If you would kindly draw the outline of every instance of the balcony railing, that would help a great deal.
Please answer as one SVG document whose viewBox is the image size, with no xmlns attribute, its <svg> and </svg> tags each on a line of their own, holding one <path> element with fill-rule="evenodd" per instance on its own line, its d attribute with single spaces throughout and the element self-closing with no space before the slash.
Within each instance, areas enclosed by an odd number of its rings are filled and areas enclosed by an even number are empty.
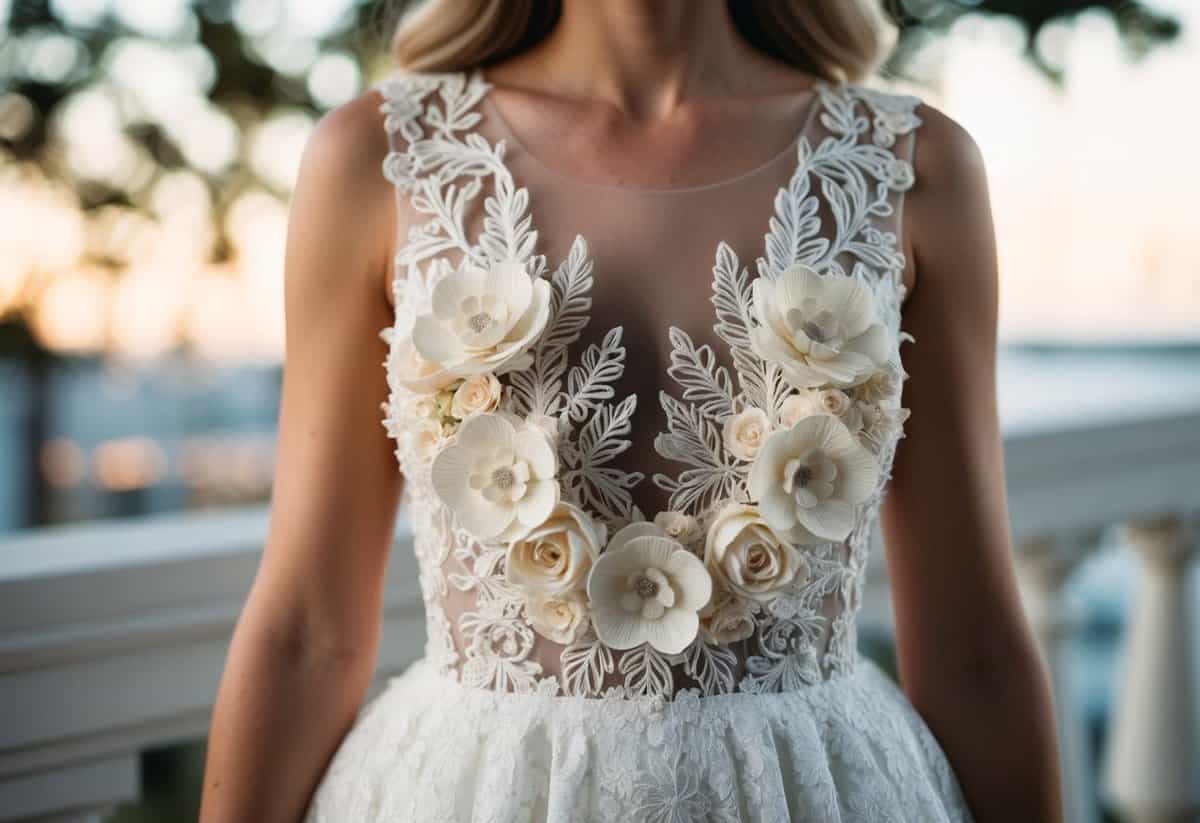
<svg viewBox="0 0 1200 823">
<path fill-rule="evenodd" d="M 1047 656 L 1056 691 L 1067 788 L 1068 821 L 1097 822 L 1099 796 L 1136 823 L 1194 820 L 1200 808 L 1200 735 L 1194 655 L 1200 635 L 1186 595 L 1186 573 L 1200 545 L 1196 538 L 1200 498 L 1200 391 L 1160 403 L 1134 391 L 1139 403 L 1086 402 L 1087 386 L 1071 393 L 1087 412 L 1055 414 L 1051 407 L 1006 410 L 1005 454 L 1015 553 L 1031 618 Z M 0 821 L 99 821 L 107 808 L 139 797 L 139 756 L 144 750 L 203 736 L 230 635 L 259 559 L 267 528 L 267 510 L 256 508 L 37 530 L 0 543 Z M 1114 534 L 1127 543 L 1138 574 L 1130 575 L 1134 604 L 1125 621 L 1121 672 L 1105 751 L 1097 764 L 1086 744 L 1068 648 L 1081 626 L 1067 587 L 1080 565 Z M 422 609 L 407 525 L 401 521 L 385 585 L 384 626 L 374 690 L 421 653 L 424 641 Z M 872 571 L 864 619 L 886 627 L 889 617 L 885 576 L 879 566 Z M 1023 373 L 1026 389 L 1039 384 Z M 1107 371 L 1095 379 L 1114 381 Z"/>
</svg>

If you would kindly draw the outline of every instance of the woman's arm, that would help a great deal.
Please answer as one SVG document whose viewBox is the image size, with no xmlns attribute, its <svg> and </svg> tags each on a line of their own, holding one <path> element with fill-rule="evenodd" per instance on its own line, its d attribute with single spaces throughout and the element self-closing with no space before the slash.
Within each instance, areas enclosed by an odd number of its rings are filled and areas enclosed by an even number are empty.
<svg viewBox="0 0 1200 823">
<path fill-rule="evenodd" d="M 381 590 L 401 487 L 399 473 L 381 419 L 387 386 L 381 365 L 387 351 L 377 333 L 392 321 L 385 287 L 395 211 L 392 190 L 380 171 L 387 144 L 373 91 L 322 118 L 306 147 L 290 211 L 285 266 L 286 352 L 270 528 L 264 555 L 236 630 L 218 694 L 208 748 L 201 816 L 203 823 L 293 823 L 301 817 L 315 784 L 356 713 L 374 669 L 381 616 Z"/>
<path fill-rule="evenodd" d="M 945 116 L 925 108 L 915 158 L 918 186 L 910 193 L 904 217 L 917 279 L 905 307 L 905 325 L 917 342 L 905 346 L 905 404 L 911 411 L 881 515 L 894 598 L 901 680 L 905 690 L 946 751 L 977 821 L 1060 821 L 1061 803 L 1052 703 L 1045 672 L 1020 603 L 1012 566 L 995 385 L 997 318 L 997 262 L 986 180 L 979 152 L 969 136 Z"/>
</svg>

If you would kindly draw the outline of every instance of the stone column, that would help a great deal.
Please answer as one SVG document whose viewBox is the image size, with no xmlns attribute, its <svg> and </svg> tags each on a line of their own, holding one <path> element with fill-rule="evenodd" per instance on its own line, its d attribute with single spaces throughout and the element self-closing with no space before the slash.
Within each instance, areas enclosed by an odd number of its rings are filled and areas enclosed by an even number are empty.
<svg viewBox="0 0 1200 823">
<path fill-rule="evenodd" d="M 1116 808 L 1135 823 L 1190 823 L 1200 818 L 1200 712 L 1197 706 L 1197 677 L 1195 669 L 1195 615 L 1190 613 L 1185 591 L 1188 569 L 1198 550 L 1195 522 L 1175 517 L 1132 524 L 1125 528 L 1126 538 L 1141 560 L 1141 575 L 1135 602 L 1127 623 L 1123 672 L 1107 751 L 1106 792 Z"/>
<path fill-rule="evenodd" d="M 1078 534 L 1048 537 L 1027 541 L 1019 546 L 1016 556 L 1027 611 L 1045 659 L 1054 694 L 1064 793 L 1064 820 L 1068 823 L 1093 823 L 1098 819 L 1095 801 L 1094 772 L 1086 737 L 1086 728 L 1074 696 L 1069 644 L 1082 623 L 1079 608 L 1066 594 L 1066 586 L 1079 564 L 1096 549 L 1101 535 L 1093 531 Z"/>
</svg>

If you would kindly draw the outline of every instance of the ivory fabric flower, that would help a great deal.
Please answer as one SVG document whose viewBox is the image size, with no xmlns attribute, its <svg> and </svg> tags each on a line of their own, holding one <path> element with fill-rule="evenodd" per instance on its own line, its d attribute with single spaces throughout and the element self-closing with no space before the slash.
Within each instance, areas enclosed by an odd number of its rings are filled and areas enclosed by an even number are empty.
<svg viewBox="0 0 1200 823">
<path fill-rule="evenodd" d="M 852 431 L 856 431 L 862 427 L 862 416 L 854 401 L 846 392 L 836 388 L 803 389 L 787 397 L 781 407 L 780 417 L 782 425 L 789 428 L 805 417 L 814 414 L 831 414 L 838 417 Z"/>
<path fill-rule="evenodd" d="M 439 364 L 423 357 L 414 344 L 411 336 L 398 333 L 394 328 L 383 329 L 382 338 L 389 343 L 387 370 L 389 376 L 395 383 L 411 392 L 422 395 L 434 393 L 453 382 L 457 378 Z"/>
<path fill-rule="evenodd" d="M 729 592 L 719 591 L 712 598 L 710 602 L 700 613 L 700 632 L 708 643 L 724 645 L 746 639 L 753 635 L 755 628 L 754 605 Z"/>
<path fill-rule="evenodd" d="M 910 415 L 909 409 L 884 407 L 866 403 L 859 403 L 858 407 L 863 419 L 863 427 L 861 436 L 867 448 L 877 453 L 884 443 L 901 434 L 903 425 Z"/>
<path fill-rule="evenodd" d="M 583 588 L 593 563 L 600 553 L 605 541 L 605 526 L 596 523 L 583 509 L 561 500 L 545 520 L 508 546 L 505 569 L 507 581 L 521 586 L 526 590 L 546 595 L 559 595 Z"/>
<path fill-rule="evenodd" d="M 531 277 L 523 264 L 515 261 L 503 261 L 484 269 L 467 262 L 437 282 L 431 293 L 432 312 L 419 315 L 414 322 L 412 340 L 420 355 L 454 375 L 463 377 L 488 372 L 496 374 L 527 368 L 533 361 L 529 349 L 543 331 L 549 315 L 550 285 L 545 279 Z"/>
<path fill-rule="evenodd" d="M 404 431 L 405 435 L 409 440 L 410 446 L 419 459 L 424 462 L 432 460 L 448 439 L 448 433 L 443 425 L 435 419 L 419 418 L 405 426 Z"/>
<path fill-rule="evenodd" d="M 853 386 L 869 377 L 889 356 L 890 333 L 878 318 L 873 294 L 859 279 L 847 276 L 823 275 L 804 265 L 796 265 L 785 270 L 774 279 L 759 278 L 753 282 L 753 311 L 757 321 L 751 335 L 751 345 L 759 356 L 779 366 L 787 380 L 798 389 L 830 385 L 843 388 Z"/>
<path fill-rule="evenodd" d="M 554 642 L 565 645 L 575 642 L 589 626 L 587 601 L 583 593 L 576 591 L 559 594 L 549 594 L 535 593 L 528 596 L 525 602 L 526 616 L 531 627 L 538 633 Z"/>
<path fill-rule="evenodd" d="M 492 412 L 498 407 L 501 397 L 501 385 L 493 374 L 485 373 L 470 376 L 463 381 L 454 392 L 450 406 L 450 412 L 455 418 L 464 419 L 473 413 Z"/>
<path fill-rule="evenodd" d="M 903 372 L 901 366 L 893 359 L 884 364 L 866 380 L 854 389 L 854 394 L 857 399 L 868 403 L 883 404 L 898 400 L 901 393 Z"/>
<path fill-rule="evenodd" d="M 734 456 L 744 460 L 752 460 L 765 440 L 771 429 L 770 420 L 763 409 L 752 407 L 726 418 L 723 428 L 723 438 L 725 446 Z"/>
<path fill-rule="evenodd" d="M 661 512 L 655 515 L 653 522 L 664 534 L 686 546 L 696 540 L 701 534 L 700 524 L 696 517 L 679 511 L 670 510 Z"/>
<path fill-rule="evenodd" d="M 856 505 L 865 501 L 874 490 L 879 478 L 879 466 L 875 458 L 837 417 L 827 414 L 816 414 L 802 419 L 789 429 L 775 432 L 768 438 L 749 472 L 748 489 L 764 519 L 775 531 L 798 545 L 846 539 L 853 527 Z"/>
<path fill-rule="evenodd" d="M 411 395 L 403 405 L 405 417 L 409 420 L 440 420 L 441 413 L 437 394 Z"/>
<path fill-rule="evenodd" d="M 458 428 L 455 440 L 440 451 L 434 459 L 431 469 L 432 484 L 439 497 L 458 517 L 464 528 L 482 542 L 509 542 L 544 522 L 558 504 L 557 456 L 542 430 L 523 423 L 516 417 L 501 412 L 469 416 Z"/>
<path fill-rule="evenodd" d="M 680 653 L 696 637 L 699 626 L 698 611 L 707 604 L 712 592 L 712 581 L 701 560 L 676 541 L 663 535 L 654 524 L 643 521 L 628 525 L 616 533 L 593 567 L 587 583 L 587 592 L 592 605 L 592 620 L 597 635 L 602 642 L 615 649 L 629 649 L 644 643 L 665 654 Z"/>
<path fill-rule="evenodd" d="M 755 505 L 733 502 L 727 504 L 717 513 L 709 527 L 704 552 L 705 564 L 718 586 L 738 596 L 765 603 L 789 585 L 805 582 L 809 575 L 809 564 L 796 549 L 772 529 Z"/>
</svg>

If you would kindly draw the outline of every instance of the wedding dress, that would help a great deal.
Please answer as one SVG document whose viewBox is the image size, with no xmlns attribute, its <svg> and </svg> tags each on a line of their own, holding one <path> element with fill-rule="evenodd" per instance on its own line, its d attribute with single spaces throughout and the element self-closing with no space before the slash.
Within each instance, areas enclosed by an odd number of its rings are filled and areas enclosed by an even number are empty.
<svg viewBox="0 0 1200 823">
<path fill-rule="evenodd" d="M 438 75 L 395 72 L 378 84 L 391 149 L 382 171 L 395 186 L 402 227 L 396 244 L 395 325 L 384 330 L 390 395 L 382 412 L 405 482 L 426 613 L 427 654 L 363 706 L 311 799 L 308 822 L 383 821 L 706 823 L 710 821 L 937 822 L 970 820 L 958 784 L 938 743 L 896 685 L 857 651 L 855 626 L 870 538 L 903 424 L 900 307 L 904 294 L 900 214 L 912 184 L 917 100 L 850 85 L 818 84 L 788 149 L 742 175 L 705 185 L 655 189 L 590 182 L 553 169 L 521 145 L 479 71 Z"/>
</svg>

